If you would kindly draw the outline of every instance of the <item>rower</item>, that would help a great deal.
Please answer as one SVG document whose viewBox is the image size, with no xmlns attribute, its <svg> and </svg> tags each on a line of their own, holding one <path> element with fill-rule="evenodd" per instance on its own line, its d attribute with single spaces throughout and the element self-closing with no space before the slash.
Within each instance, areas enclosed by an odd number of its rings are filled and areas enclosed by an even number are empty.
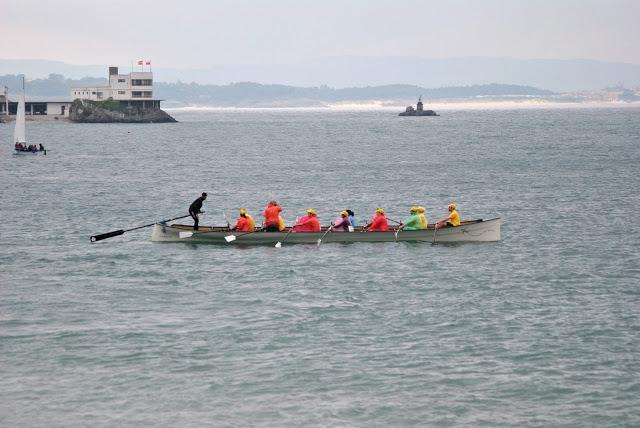
<svg viewBox="0 0 640 428">
<path fill-rule="evenodd" d="M 352 230 L 352 225 L 349 220 L 349 215 L 347 211 L 341 211 L 340 214 L 341 217 L 331 226 L 332 231 L 337 232 L 348 232 Z"/>
<path fill-rule="evenodd" d="M 347 209 L 348 217 L 352 227 L 357 227 L 357 222 L 355 218 L 355 215 L 353 211 L 349 209 Z"/>
<path fill-rule="evenodd" d="M 194 224 L 193 229 L 198 231 L 199 215 L 205 212 L 201 211 L 202 205 L 204 201 L 207 197 L 207 193 L 203 192 L 200 197 L 193 201 L 189 208 L 189 213 L 194 220 Z"/>
<path fill-rule="evenodd" d="M 278 232 L 280 223 L 280 213 L 282 209 L 275 200 L 271 200 L 268 204 L 263 213 L 265 229 L 268 232 Z"/>
<path fill-rule="evenodd" d="M 425 215 L 426 208 L 421 206 L 418 206 L 417 208 L 418 216 L 420 217 L 421 221 L 422 229 L 424 229 L 428 228 L 428 221 Z"/>
<path fill-rule="evenodd" d="M 440 220 L 436 223 L 436 228 L 449 227 L 455 227 L 460 226 L 460 217 L 457 211 L 457 205 L 454 203 L 450 203 L 448 206 L 449 215 L 447 217 Z"/>
<path fill-rule="evenodd" d="M 422 229 L 422 222 L 418 214 L 418 208 L 414 206 L 410 208 L 410 215 L 403 224 L 399 226 L 398 230 L 405 230 L 409 231 Z"/>
<path fill-rule="evenodd" d="M 372 220 L 371 224 L 366 227 L 366 231 L 387 231 L 389 230 L 388 226 L 388 222 L 385 216 L 383 208 L 377 208 L 375 216 Z"/>
<path fill-rule="evenodd" d="M 305 216 L 301 217 L 293 227 L 293 232 L 320 232 L 321 228 L 316 212 L 313 208 L 309 208 Z"/>
<path fill-rule="evenodd" d="M 237 231 L 240 232 L 247 232 L 254 231 L 255 227 L 251 228 L 251 223 L 247 217 L 246 210 L 242 208 L 239 212 L 239 217 L 237 220 L 236 224 L 231 230 Z"/>
</svg>

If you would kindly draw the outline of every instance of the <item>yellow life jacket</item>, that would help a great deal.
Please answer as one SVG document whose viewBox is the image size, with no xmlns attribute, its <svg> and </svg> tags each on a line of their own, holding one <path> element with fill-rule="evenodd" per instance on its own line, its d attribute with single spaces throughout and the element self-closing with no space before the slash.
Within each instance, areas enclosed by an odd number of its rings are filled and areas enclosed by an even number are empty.
<svg viewBox="0 0 640 428">
<path fill-rule="evenodd" d="M 428 221 L 424 213 L 419 213 L 419 216 L 421 220 L 422 224 L 422 228 L 425 229 L 426 229 L 428 225 Z"/>
<path fill-rule="evenodd" d="M 459 226 L 460 224 L 460 219 L 459 215 L 456 210 L 452 210 L 454 211 L 451 211 L 450 218 L 449 222 L 450 222 L 452 226 Z"/>
<path fill-rule="evenodd" d="M 253 218 L 253 217 L 248 214 L 245 214 L 246 218 L 249 220 L 250 230 L 253 231 L 255 230 L 255 222 Z"/>
</svg>

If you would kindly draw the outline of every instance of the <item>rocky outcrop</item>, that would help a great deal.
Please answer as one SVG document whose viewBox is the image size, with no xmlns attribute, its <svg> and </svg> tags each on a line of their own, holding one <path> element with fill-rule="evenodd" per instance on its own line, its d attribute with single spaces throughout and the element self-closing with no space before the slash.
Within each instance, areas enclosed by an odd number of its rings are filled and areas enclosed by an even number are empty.
<svg viewBox="0 0 640 428">
<path fill-rule="evenodd" d="M 135 107 L 130 107 L 122 106 L 116 101 L 111 100 L 103 101 L 95 101 L 75 99 L 70 108 L 69 119 L 74 122 L 85 123 L 158 123 L 177 122 L 174 118 L 159 108 L 148 108 L 142 109 Z"/>
</svg>

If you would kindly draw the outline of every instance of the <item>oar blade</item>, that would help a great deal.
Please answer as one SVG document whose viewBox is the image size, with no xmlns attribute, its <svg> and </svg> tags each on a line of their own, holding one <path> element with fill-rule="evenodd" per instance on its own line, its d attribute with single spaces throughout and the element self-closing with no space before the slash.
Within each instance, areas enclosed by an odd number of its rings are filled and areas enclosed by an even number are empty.
<svg viewBox="0 0 640 428">
<path fill-rule="evenodd" d="M 126 232 L 123 230 L 118 230 L 94 236 L 89 237 L 91 242 L 96 242 L 105 239 L 124 234 Z"/>
<path fill-rule="evenodd" d="M 236 240 L 236 236 L 234 235 L 227 235 L 229 236 L 225 236 L 225 239 L 227 243 L 229 243 Z"/>
<path fill-rule="evenodd" d="M 282 243 L 279 241 L 275 244 L 275 248 L 280 248 L 282 247 Z"/>
<path fill-rule="evenodd" d="M 321 244 L 322 240 L 320 237 L 317 241 L 317 246 L 319 247 Z"/>
<path fill-rule="evenodd" d="M 181 239 L 188 238 L 193 236 L 193 232 L 185 232 L 181 231 L 180 233 L 179 231 L 179 236 Z"/>
</svg>

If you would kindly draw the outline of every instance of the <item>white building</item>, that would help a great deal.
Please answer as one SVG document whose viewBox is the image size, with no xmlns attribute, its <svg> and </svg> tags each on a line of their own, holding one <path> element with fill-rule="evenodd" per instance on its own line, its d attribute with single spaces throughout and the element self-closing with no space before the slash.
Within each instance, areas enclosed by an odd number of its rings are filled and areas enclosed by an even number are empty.
<svg viewBox="0 0 640 428">
<path fill-rule="evenodd" d="M 81 87 L 71 87 L 71 99 L 84 99 L 96 101 L 106 100 L 110 98 L 128 106 L 135 106 L 145 108 L 160 108 L 160 100 L 153 100 L 153 76 L 152 72 L 132 72 L 128 74 L 118 74 L 118 67 L 109 67 L 109 86 Z"/>
<path fill-rule="evenodd" d="M 25 112 L 27 116 L 58 116 L 69 117 L 69 109 L 72 101 L 63 97 L 55 99 L 47 98 L 49 97 L 26 97 L 25 104 Z M 5 98 L 5 95 L 0 95 L 0 115 L 6 115 L 6 110 L 8 106 L 9 115 L 16 115 L 18 104 L 18 99 L 12 99 L 11 97 Z"/>
</svg>

